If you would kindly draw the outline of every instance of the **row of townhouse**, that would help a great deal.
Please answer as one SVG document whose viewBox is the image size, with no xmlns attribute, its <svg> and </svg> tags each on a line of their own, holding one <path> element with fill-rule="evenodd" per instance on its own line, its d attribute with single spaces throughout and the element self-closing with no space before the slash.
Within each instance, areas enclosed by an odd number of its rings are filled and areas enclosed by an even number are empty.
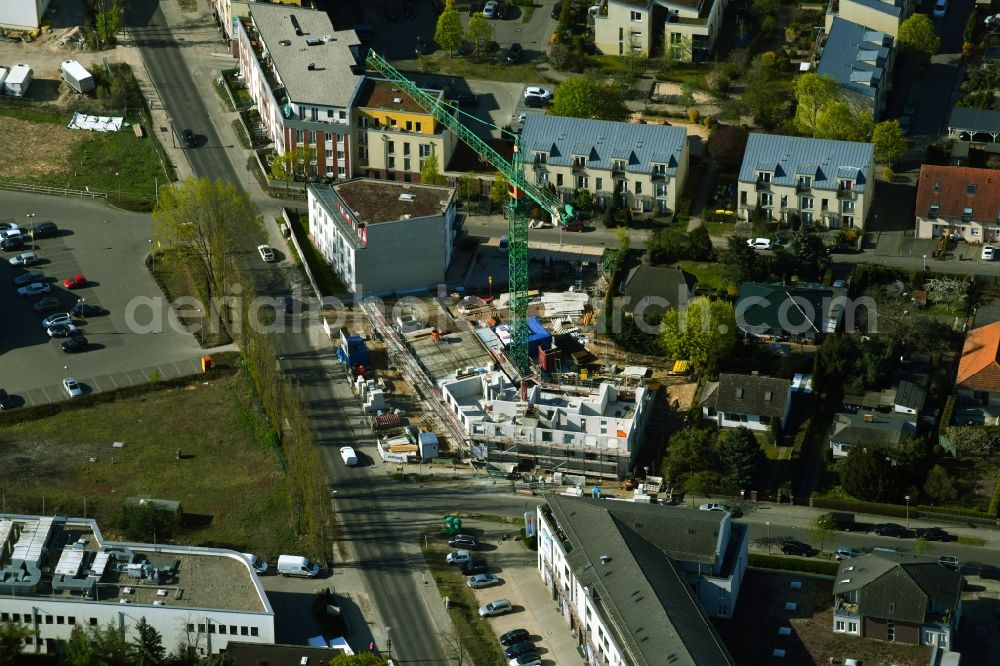
<svg viewBox="0 0 1000 666">
<path fill-rule="evenodd" d="M 710 60 L 720 31 L 726 7 L 726 0 L 603 0 L 592 13 L 594 24 L 594 40 L 597 50 L 604 54 L 619 55 L 638 53 L 650 55 L 662 41 L 664 50 L 669 49 L 677 59 L 698 62 Z"/>
</svg>

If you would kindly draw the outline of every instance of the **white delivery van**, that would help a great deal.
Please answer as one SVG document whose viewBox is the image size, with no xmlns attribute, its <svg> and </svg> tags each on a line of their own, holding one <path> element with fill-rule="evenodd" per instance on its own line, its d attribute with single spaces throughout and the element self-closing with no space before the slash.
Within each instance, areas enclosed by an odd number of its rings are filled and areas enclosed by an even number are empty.
<svg viewBox="0 0 1000 666">
<path fill-rule="evenodd" d="M 353 466 L 357 465 L 358 461 L 356 454 L 353 448 L 349 446 L 340 447 L 340 453 L 344 463 L 348 466 Z"/>
<path fill-rule="evenodd" d="M 277 571 L 282 575 L 286 577 L 293 576 L 313 578 L 318 575 L 320 570 L 319 566 L 313 563 L 307 558 L 303 556 L 287 555 L 279 555 L 277 566 Z"/>
</svg>

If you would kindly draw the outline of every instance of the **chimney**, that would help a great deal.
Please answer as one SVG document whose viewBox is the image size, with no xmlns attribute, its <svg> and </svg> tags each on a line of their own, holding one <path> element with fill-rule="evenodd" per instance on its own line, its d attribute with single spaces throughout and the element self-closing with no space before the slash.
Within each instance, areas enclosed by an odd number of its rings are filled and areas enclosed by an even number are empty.
<svg viewBox="0 0 1000 666">
<path fill-rule="evenodd" d="M 309 63 L 308 66 L 308 70 L 310 71 L 314 71 L 315 69 L 315 63 Z"/>
</svg>

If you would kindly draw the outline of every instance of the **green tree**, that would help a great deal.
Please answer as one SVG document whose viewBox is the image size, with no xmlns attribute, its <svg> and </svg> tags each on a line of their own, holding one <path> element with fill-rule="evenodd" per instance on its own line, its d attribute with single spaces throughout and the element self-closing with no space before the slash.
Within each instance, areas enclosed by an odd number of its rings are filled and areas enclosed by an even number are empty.
<svg viewBox="0 0 1000 666">
<path fill-rule="evenodd" d="M 858 445 L 852 448 L 843 462 L 840 476 L 841 484 L 846 492 L 859 499 L 876 502 L 890 502 L 898 499 L 897 477 L 891 461 L 878 447 Z"/>
<path fill-rule="evenodd" d="M 799 274 L 808 279 L 813 279 L 820 273 L 822 266 L 826 261 L 827 251 L 822 239 L 815 232 L 804 230 L 791 233 L 787 248 L 790 255 L 799 262 Z"/>
<path fill-rule="evenodd" d="M 727 248 L 721 252 L 720 260 L 722 264 L 723 275 L 728 282 L 738 285 L 743 282 L 756 280 L 760 276 L 761 264 L 759 256 L 755 250 L 748 246 L 745 238 L 738 236 L 731 236 L 728 240 Z"/>
<path fill-rule="evenodd" d="M 932 21 L 926 13 L 915 13 L 901 23 L 898 31 L 897 44 L 901 50 L 920 60 L 926 61 L 938 53 L 941 41 L 940 37 L 936 35 Z"/>
<path fill-rule="evenodd" d="M 502 205 L 506 204 L 509 197 L 509 181 L 503 173 L 497 172 L 491 185 L 490 194 L 490 199 L 493 204 Z"/>
<path fill-rule="evenodd" d="M 420 178 L 422 184 L 435 185 L 443 185 L 447 184 L 447 180 L 439 171 L 438 161 L 436 155 L 430 155 L 424 159 L 423 163 L 420 170 Z"/>
<path fill-rule="evenodd" d="M 317 152 L 316 147 L 311 144 L 300 144 L 273 160 L 271 166 L 271 173 L 275 180 L 291 181 L 296 174 L 301 175 L 307 174 L 312 163 L 316 160 Z"/>
<path fill-rule="evenodd" d="M 763 456 L 760 446 L 753 432 L 744 426 L 735 429 L 727 430 L 720 439 L 718 454 L 721 470 L 722 480 L 737 490 L 748 489 L 752 481 L 753 475 Z"/>
<path fill-rule="evenodd" d="M 780 8 L 780 4 L 779 0 L 753 0 L 752 4 L 754 9 L 760 16 L 775 15 Z"/>
<path fill-rule="evenodd" d="M 714 261 L 716 258 L 716 252 L 711 240 L 709 232 L 704 224 L 700 224 L 695 229 L 688 233 L 687 240 L 687 252 L 688 258 L 697 261 Z"/>
<path fill-rule="evenodd" d="M 334 658 L 329 662 L 329 666 L 383 666 L 386 662 L 381 656 L 368 652 L 362 652 L 354 655 L 340 655 Z"/>
<path fill-rule="evenodd" d="M 158 631 L 149 624 L 143 616 L 139 620 L 135 627 L 137 635 L 132 645 L 133 663 L 139 666 L 149 666 L 162 663 L 166 655 L 166 651 L 162 644 L 162 639 Z"/>
<path fill-rule="evenodd" d="M 437 44 L 449 51 L 449 56 L 451 56 L 452 52 L 461 45 L 464 39 L 463 29 L 460 17 L 457 11 L 454 7 L 446 7 L 439 16 L 437 22 L 434 39 Z"/>
<path fill-rule="evenodd" d="M 615 233 L 619 249 L 622 254 L 627 254 L 630 249 L 630 239 L 629 230 L 625 227 L 616 227 Z"/>
<path fill-rule="evenodd" d="M 601 83 L 581 76 L 577 76 L 568 79 L 557 88 L 554 95 L 551 113 L 558 116 L 624 121 L 631 115 L 626 106 L 620 89 L 610 85 Z"/>
<path fill-rule="evenodd" d="M 716 435 L 715 431 L 708 428 L 688 427 L 674 432 L 670 438 L 666 455 L 663 460 L 662 467 L 663 476 L 669 480 L 671 484 L 679 488 L 683 487 L 685 481 L 691 474 L 702 471 L 710 471 L 714 469 L 716 457 L 715 451 Z"/>
<path fill-rule="evenodd" d="M 844 101 L 833 101 L 826 104 L 821 110 L 818 116 L 814 136 L 816 138 L 850 141 L 868 141 L 872 134 L 873 124 L 871 114 L 863 110 L 855 111 Z"/>
<path fill-rule="evenodd" d="M 947 428 L 947 436 L 959 457 L 978 457 L 996 455 L 1000 450 L 1000 427 L 994 426 L 952 426 Z"/>
<path fill-rule="evenodd" d="M 810 135 L 815 135 L 820 113 L 829 103 L 836 100 L 840 94 L 840 88 L 836 81 L 827 76 L 814 73 L 806 73 L 799 76 L 794 83 L 793 93 L 797 103 L 794 122 L 800 132 Z"/>
<path fill-rule="evenodd" d="M 872 140 L 874 156 L 877 161 L 891 165 L 897 161 L 907 152 L 907 141 L 904 136 L 898 120 L 887 120 L 876 124 L 873 129 Z"/>
<path fill-rule="evenodd" d="M 467 38 L 472 42 L 477 53 L 492 41 L 493 33 L 493 28 L 482 12 L 476 12 L 470 19 L 466 31 Z"/>
<path fill-rule="evenodd" d="M 155 225 L 154 235 L 158 240 L 172 245 L 199 263 L 211 296 L 226 294 L 227 280 L 235 255 L 250 245 L 255 245 L 264 234 L 260 211 L 243 190 L 226 181 L 189 178 L 160 191 L 159 200 L 152 214 Z"/>
<path fill-rule="evenodd" d="M 748 139 L 749 131 L 744 127 L 733 125 L 720 126 L 713 130 L 707 144 L 707 150 L 710 156 L 716 161 L 723 172 L 735 172 L 742 162 Z"/>
<path fill-rule="evenodd" d="M 594 198 L 591 192 L 585 189 L 579 189 L 574 192 L 573 199 L 573 205 L 577 211 L 586 211 L 591 209 L 594 204 Z"/>
<path fill-rule="evenodd" d="M 480 181 L 474 173 L 470 172 L 456 178 L 456 188 L 459 199 L 463 201 L 475 201 L 479 199 L 480 195 Z"/>
<path fill-rule="evenodd" d="M 970 282 L 960 278 L 939 277 L 928 280 L 924 286 L 931 301 L 938 304 L 944 305 L 954 311 L 960 310 L 966 304 Z"/>
<path fill-rule="evenodd" d="M 106 627 L 95 626 L 85 629 L 79 623 L 73 627 L 70 638 L 65 645 L 63 662 L 69 666 L 132 666 L 134 656 L 121 630 L 109 623 Z"/>
<path fill-rule="evenodd" d="M 0 666 L 15 666 L 23 658 L 22 651 L 25 639 L 32 635 L 31 629 L 24 625 L 5 622 L 0 625 Z"/>
<path fill-rule="evenodd" d="M 718 474 L 709 470 L 700 470 L 689 475 L 683 485 L 683 488 L 686 493 L 697 495 L 705 495 L 716 490 L 721 484 L 721 480 Z"/>
<path fill-rule="evenodd" d="M 115 35 L 123 26 L 122 20 L 124 9 L 122 0 L 94 0 L 94 25 L 100 44 L 109 45 L 115 41 Z"/>
<path fill-rule="evenodd" d="M 810 534 L 813 540 L 820 543 L 819 549 L 822 553 L 824 549 L 826 541 L 830 540 L 836 535 L 836 529 L 830 514 L 822 514 L 815 519 L 810 527 Z"/>
<path fill-rule="evenodd" d="M 681 311 L 672 308 L 666 311 L 662 320 L 660 337 L 663 350 L 670 358 L 691 360 L 699 368 L 710 372 L 718 367 L 720 361 L 729 357 L 735 349 L 737 340 L 737 330 L 733 305 L 725 301 L 711 301 L 704 297 L 698 297 L 689 302 L 687 308 Z"/>
<path fill-rule="evenodd" d="M 924 490 L 928 497 L 937 502 L 947 502 L 955 498 L 957 494 L 953 483 L 946 470 L 940 465 L 934 465 L 928 472 L 924 485 Z"/>
<path fill-rule="evenodd" d="M 774 123 L 783 104 L 783 96 L 776 94 L 774 82 L 774 70 L 764 66 L 760 57 L 754 59 L 752 65 L 744 78 L 744 88 L 738 104 L 738 112 L 751 114 L 756 121 L 769 125 Z"/>
</svg>

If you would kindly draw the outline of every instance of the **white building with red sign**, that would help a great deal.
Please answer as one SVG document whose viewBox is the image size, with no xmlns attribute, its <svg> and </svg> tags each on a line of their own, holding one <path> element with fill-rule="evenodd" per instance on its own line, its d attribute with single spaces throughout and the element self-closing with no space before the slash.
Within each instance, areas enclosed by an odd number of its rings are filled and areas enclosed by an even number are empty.
<svg viewBox="0 0 1000 666">
<path fill-rule="evenodd" d="M 433 288 L 442 283 L 453 253 L 456 206 L 453 188 L 360 178 L 332 185 L 310 185 L 308 189 L 309 225 L 311 240 L 344 284 L 356 296 L 415 292 Z"/>
</svg>

